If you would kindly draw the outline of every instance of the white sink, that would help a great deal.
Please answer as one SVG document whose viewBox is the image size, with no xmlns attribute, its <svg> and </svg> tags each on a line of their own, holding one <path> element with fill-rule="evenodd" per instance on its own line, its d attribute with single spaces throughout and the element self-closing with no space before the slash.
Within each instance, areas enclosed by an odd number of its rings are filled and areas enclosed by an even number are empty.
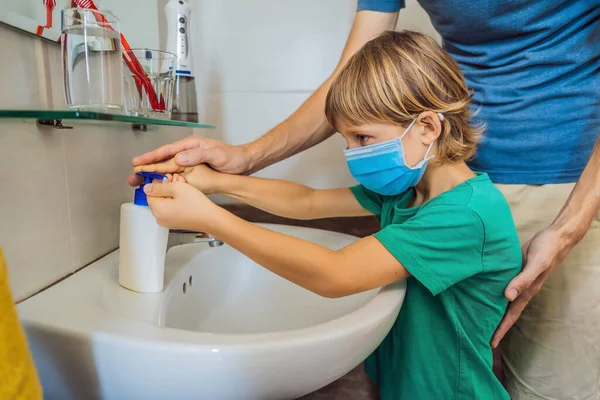
<svg viewBox="0 0 600 400">
<path fill-rule="evenodd" d="M 321 298 L 269 272 L 226 245 L 215 249 L 196 244 L 175 247 L 168 252 L 165 276 L 165 291 L 157 294 L 137 294 L 121 287 L 117 284 L 118 252 L 112 253 L 47 290 L 18 305 L 47 399 L 174 399 L 293 399 L 314 391 L 336 380 L 358 365 L 378 346 L 395 321 L 405 295 L 405 285 L 403 281 L 385 288 L 340 299 Z M 264 225 L 272 229 L 337 249 L 355 241 L 356 237 L 313 229 L 287 226 Z"/>
</svg>

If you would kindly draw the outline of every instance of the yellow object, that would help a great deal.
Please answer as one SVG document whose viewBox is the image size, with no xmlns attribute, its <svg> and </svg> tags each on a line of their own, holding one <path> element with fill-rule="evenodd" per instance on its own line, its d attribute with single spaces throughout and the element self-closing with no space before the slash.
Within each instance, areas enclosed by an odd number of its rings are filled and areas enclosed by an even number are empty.
<svg viewBox="0 0 600 400">
<path fill-rule="evenodd" d="M 0 248 L 0 400 L 35 400 L 42 399 L 42 391 L 23 331 L 21 327 L 8 283 L 7 269 L 2 252 Z"/>
</svg>

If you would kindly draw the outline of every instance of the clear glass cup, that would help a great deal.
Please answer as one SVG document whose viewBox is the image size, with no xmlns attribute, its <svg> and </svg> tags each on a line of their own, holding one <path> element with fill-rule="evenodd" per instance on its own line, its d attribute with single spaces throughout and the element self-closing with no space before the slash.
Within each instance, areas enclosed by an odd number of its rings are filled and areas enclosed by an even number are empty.
<svg viewBox="0 0 600 400">
<path fill-rule="evenodd" d="M 126 58 L 136 57 L 144 70 L 144 74 L 137 73 L 127 69 L 124 77 L 125 87 L 125 106 L 127 114 L 150 118 L 171 119 L 173 91 L 175 78 L 175 68 L 176 54 L 157 50 L 145 49 L 134 49 L 124 52 Z"/>
<path fill-rule="evenodd" d="M 73 110 L 119 113 L 123 111 L 123 66 L 120 33 L 118 19 L 111 14 L 87 9 L 71 8 L 62 10 L 62 27 L 61 44 L 65 94 L 68 107 Z"/>
</svg>

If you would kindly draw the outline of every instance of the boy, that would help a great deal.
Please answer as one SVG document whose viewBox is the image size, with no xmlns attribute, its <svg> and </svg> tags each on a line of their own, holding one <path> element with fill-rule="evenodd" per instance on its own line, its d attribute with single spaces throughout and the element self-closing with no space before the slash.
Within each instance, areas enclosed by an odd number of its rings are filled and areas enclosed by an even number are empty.
<svg viewBox="0 0 600 400">
<path fill-rule="evenodd" d="M 222 240 L 271 271 L 315 293 L 329 297 L 345 296 L 407 279 L 407 294 L 397 321 L 383 343 L 366 362 L 366 371 L 379 387 L 382 399 L 500 399 L 509 397 L 492 373 L 492 355 L 489 342 L 508 305 L 502 292 L 521 267 L 520 245 L 507 203 L 485 174 L 475 175 L 464 162 L 474 154 L 481 127 L 472 127 L 469 106 L 472 96 L 455 61 L 430 38 L 417 32 L 388 32 L 366 44 L 339 73 L 328 92 L 325 112 L 330 124 L 343 135 L 349 145 L 345 153 L 351 173 L 361 185 L 348 189 L 315 190 L 290 182 L 221 174 L 205 166 L 182 168 L 172 162 L 139 167 L 135 170 L 169 173 L 170 183 L 145 185 L 149 203 L 159 223 L 166 227 L 205 231 Z M 203 194 L 220 193 L 281 216 L 304 219 L 375 214 L 381 223 L 381 231 L 337 251 L 259 227 L 236 217 L 209 201 Z"/>
</svg>

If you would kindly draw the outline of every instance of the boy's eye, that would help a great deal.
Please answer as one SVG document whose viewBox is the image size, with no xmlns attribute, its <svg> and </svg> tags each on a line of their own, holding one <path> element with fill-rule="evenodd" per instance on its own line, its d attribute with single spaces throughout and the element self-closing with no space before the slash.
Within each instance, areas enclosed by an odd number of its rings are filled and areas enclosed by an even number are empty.
<svg viewBox="0 0 600 400">
<path fill-rule="evenodd" d="M 356 135 L 357 140 L 362 144 L 366 143 L 370 138 L 369 136 L 365 135 Z"/>
</svg>

